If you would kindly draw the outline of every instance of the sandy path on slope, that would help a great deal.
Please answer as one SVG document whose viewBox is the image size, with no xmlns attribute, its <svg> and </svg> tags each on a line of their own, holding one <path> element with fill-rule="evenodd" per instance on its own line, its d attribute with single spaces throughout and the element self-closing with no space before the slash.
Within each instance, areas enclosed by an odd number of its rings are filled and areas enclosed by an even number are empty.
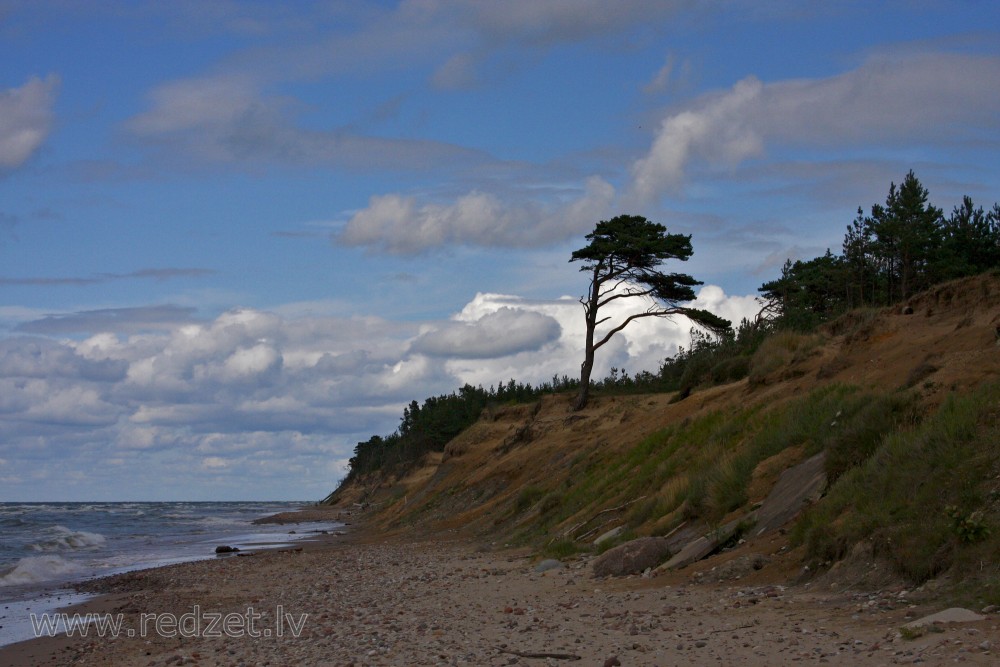
<svg viewBox="0 0 1000 667">
<path fill-rule="evenodd" d="M 586 560 L 538 574 L 531 559 L 512 552 L 485 552 L 468 542 L 368 542 L 342 539 L 305 545 L 305 549 L 195 562 L 122 575 L 103 581 L 103 609 L 124 615 L 123 635 L 132 628 L 134 637 L 38 640 L 0 649 L 0 664 L 23 665 L 458 665 L 614 665 L 767 665 L 826 663 L 850 665 L 927 664 L 997 664 L 1000 632 L 994 619 L 953 627 L 912 640 L 901 639 L 896 630 L 911 616 L 938 610 L 932 606 L 915 610 L 892 602 L 896 595 L 818 594 L 803 586 L 692 584 L 684 573 L 669 580 L 633 578 L 594 580 Z M 140 615 L 172 613 L 181 624 L 147 622 L 146 636 L 139 636 Z M 232 615 L 225 636 L 209 636 L 211 614 Z M 282 636 L 278 636 L 276 613 L 282 616 Z M 196 610 L 201 627 L 193 627 Z"/>
</svg>

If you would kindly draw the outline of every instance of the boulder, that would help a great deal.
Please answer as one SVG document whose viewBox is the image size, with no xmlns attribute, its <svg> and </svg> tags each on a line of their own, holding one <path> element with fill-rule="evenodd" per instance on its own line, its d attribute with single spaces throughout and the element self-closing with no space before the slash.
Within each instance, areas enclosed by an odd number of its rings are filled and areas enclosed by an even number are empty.
<svg viewBox="0 0 1000 667">
<path fill-rule="evenodd" d="M 749 575 L 756 571 L 760 570 L 771 561 L 766 555 L 755 553 L 739 556 L 706 572 L 694 573 L 698 581 L 703 583 L 708 582 L 716 583 L 737 580 Z"/>
<path fill-rule="evenodd" d="M 689 542 L 682 548 L 669 560 L 657 569 L 660 570 L 679 569 L 704 558 L 712 554 L 731 538 L 744 520 L 740 518 L 732 521 L 716 529 Z"/>
<path fill-rule="evenodd" d="M 240 551 L 238 548 L 226 545 L 221 545 L 216 547 L 215 552 L 216 554 L 220 554 L 233 553 Z"/>
<path fill-rule="evenodd" d="M 609 550 L 596 559 L 593 564 L 594 575 L 600 577 L 611 576 L 622 576 L 641 573 L 648 568 L 654 568 L 671 554 L 670 540 L 663 537 L 643 537 L 626 543 Z"/>
<path fill-rule="evenodd" d="M 783 472 L 763 504 L 752 516 L 756 521 L 753 533 L 756 537 L 784 526 L 792 519 L 808 504 L 818 499 L 826 487 L 825 461 L 827 456 L 824 451 Z"/>
</svg>

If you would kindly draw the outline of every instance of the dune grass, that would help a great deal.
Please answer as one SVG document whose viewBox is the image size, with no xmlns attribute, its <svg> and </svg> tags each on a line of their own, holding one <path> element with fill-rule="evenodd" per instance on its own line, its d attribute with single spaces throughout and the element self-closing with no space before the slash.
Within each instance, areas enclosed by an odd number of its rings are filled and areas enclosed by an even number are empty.
<svg viewBox="0 0 1000 667">
<path fill-rule="evenodd" d="M 806 514 L 793 531 L 794 540 L 807 546 L 808 553 L 817 561 L 835 561 L 847 555 L 855 543 L 868 542 L 874 554 L 889 561 L 899 574 L 917 584 L 949 571 L 953 580 L 980 579 L 977 595 L 993 603 L 1000 601 L 1000 533 L 996 528 L 1000 515 L 1000 462 L 997 449 L 1000 438 L 1000 383 L 985 385 L 966 397 L 952 397 L 943 404 L 939 411 L 911 429 L 898 429 L 885 436 L 862 464 L 845 469 L 830 489 L 826 499 Z"/>
<path fill-rule="evenodd" d="M 601 525 L 585 521 L 605 509 L 626 504 L 619 519 L 634 534 L 663 534 L 685 520 L 695 520 L 711 527 L 720 524 L 731 512 L 748 511 L 749 489 L 755 469 L 763 461 L 791 447 L 802 447 L 807 456 L 825 449 L 829 453 L 828 468 L 833 477 L 865 462 L 876 450 L 885 434 L 897 428 L 909 428 L 915 419 L 912 399 L 906 394 L 876 395 L 848 385 L 830 385 L 767 411 L 759 407 L 712 412 L 654 432 L 625 452 L 597 449 L 576 459 L 569 476 L 558 489 L 544 489 L 538 485 L 528 487 L 518 499 L 516 510 L 521 513 L 530 506 L 538 509 L 531 521 L 522 526 L 517 541 L 527 543 L 568 531 L 567 538 L 588 537 Z"/>
</svg>

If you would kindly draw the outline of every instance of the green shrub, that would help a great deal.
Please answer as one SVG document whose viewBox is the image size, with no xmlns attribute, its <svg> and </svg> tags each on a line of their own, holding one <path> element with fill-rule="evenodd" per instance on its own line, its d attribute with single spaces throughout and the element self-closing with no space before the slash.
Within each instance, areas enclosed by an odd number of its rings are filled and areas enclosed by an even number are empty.
<svg viewBox="0 0 1000 667">
<path fill-rule="evenodd" d="M 721 360 L 710 369 L 709 375 L 713 384 L 723 384 L 737 381 L 742 379 L 749 374 L 751 360 L 749 356 L 743 355 Z"/>
<path fill-rule="evenodd" d="M 587 548 L 579 543 L 567 538 L 561 538 L 553 541 L 546 545 L 541 551 L 541 555 L 547 558 L 557 559 L 561 560 L 588 550 Z"/>
<path fill-rule="evenodd" d="M 900 428 L 914 423 L 917 418 L 912 397 L 902 394 L 872 396 L 866 394 L 851 401 L 838 413 L 830 424 L 830 430 L 825 467 L 829 482 L 833 482 L 849 469 L 862 464 L 877 450 L 884 437 Z"/>
<path fill-rule="evenodd" d="M 955 505 L 945 507 L 944 512 L 951 520 L 952 530 L 962 543 L 971 543 L 983 541 L 992 533 L 990 529 L 984 522 L 983 513 L 980 509 L 967 514 Z"/>
<path fill-rule="evenodd" d="M 961 398 L 949 398 L 937 413 L 911 429 L 898 429 L 884 437 L 864 463 L 845 472 L 832 484 L 824 501 L 806 512 L 793 533 L 793 541 L 806 544 L 809 556 L 829 561 L 843 556 L 851 545 L 867 540 L 876 554 L 891 562 L 899 574 L 917 583 L 952 569 L 956 581 L 966 576 L 980 576 L 981 564 L 994 561 L 1000 542 L 988 529 L 997 512 L 988 499 L 995 488 L 998 462 L 996 443 L 1000 435 L 1000 384 L 991 384 Z M 983 587 L 998 591 L 997 581 L 982 583 Z"/>
<path fill-rule="evenodd" d="M 707 518 L 711 524 L 721 520 L 726 514 L 739 508 L 746 504 L 748 500 L 748 488 L 754 468 L 758 462 L 755 457 L 746 455 L 732 457 L 723 461 L 711 471 L 708 477 Z"/>
</svg>

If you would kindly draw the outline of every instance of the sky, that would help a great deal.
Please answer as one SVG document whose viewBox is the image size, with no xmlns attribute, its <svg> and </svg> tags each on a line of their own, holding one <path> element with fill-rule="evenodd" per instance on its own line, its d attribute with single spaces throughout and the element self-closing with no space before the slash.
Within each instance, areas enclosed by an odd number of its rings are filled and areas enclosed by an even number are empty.
<svg viewBox="0 0 1000 667">
<path fill-rule="evenodd" d="M 532 384 L 580 372 L 586 276 L 569 259 L 598 221 L 622 214 L 642 215 L 692 239 L 692 259 L 664 265 L 703 281 L 695 304 L 737 322 L 758 312 L 757 287 L 778 276 L 783 261 L 837 252 L 857 209 L 879 202 L 912 168 L 937 206 L 949 211 L 966 195 L 987 208 L 1000 198 L 1000 3 L 981 1 L 537 0 L 446 0 L 289 2 L 0 0 L 0 501 L 321 499 L 337 485 L 357 442 L 395 431 L 405 405 L 470 384 L 487 387 L 512 378 Z M 644 319 L 625 330 L 598 353 L 595 378 L 613 368 L 654 371 L 688 339 L 688 322 Z"/>
</svg>

